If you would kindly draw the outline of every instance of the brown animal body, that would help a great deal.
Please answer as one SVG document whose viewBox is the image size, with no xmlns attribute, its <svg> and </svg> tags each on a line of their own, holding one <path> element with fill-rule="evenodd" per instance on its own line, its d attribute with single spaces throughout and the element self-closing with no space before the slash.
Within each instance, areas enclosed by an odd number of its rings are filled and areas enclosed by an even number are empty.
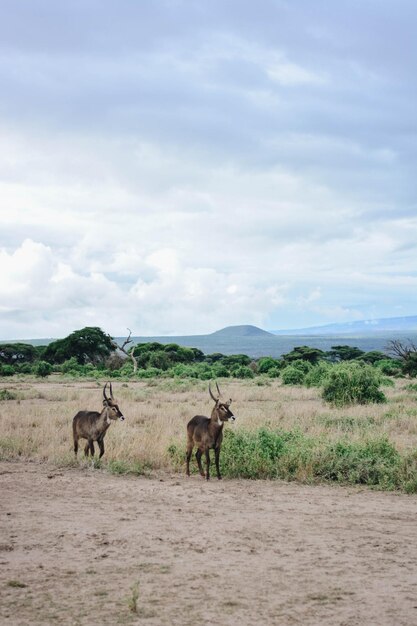
<svg viewBox="0 0 417 626">
<path fill-rule="evenodd" d="M 196 457 L 199 470 L 201 476 L 209 480 L 210 476 L 210 449 L 214 449 L 217 478 L 221 480 L 220 467 L 219 465 L 221 445 L 223 438 L 223 427 L 225 422 L 230 420 L 233 421 L 236 419 L 229 407 L 232 400 L 225 402 L 221 402 L 220 398 L 221 394 L 218 386 L 216 382 L 218 393 L 217 399 L 213 394 L 209 384 L 209 391 L 210 395 L 215 402 L 210 418 L 205 416 L 197 415 L 192 418 L 187 425 L 187 435 L 186 472 L 189 477 L 190 473 L 190 460 L 194 446 L 197 446 Z M 204 452 L 206 459 L 206 474 L 203 469 L 201 459 Z"/>
<path fill-rule="evenodd" d="M 99 459 L 104 455 L 104 437 L 112 421 L 119 419 L 123 421 L 125 419 L 113 397 L 112 387 L 110 382 L 110 399 L 106 394 L 107 382 L 103 390 L 103 408 L 101 412 L 95 411 L 79 411 L 73 419 L 73 430 L 74 452 L 77 457 L 78 449 L 78 440 L 81 438 L 87 439 L 87 443 L 84 449 L 86 457 L 90 453 L 93 457 L 95 452 L 93 443 L 97 441 L 100 451 Z"/>
</svg>

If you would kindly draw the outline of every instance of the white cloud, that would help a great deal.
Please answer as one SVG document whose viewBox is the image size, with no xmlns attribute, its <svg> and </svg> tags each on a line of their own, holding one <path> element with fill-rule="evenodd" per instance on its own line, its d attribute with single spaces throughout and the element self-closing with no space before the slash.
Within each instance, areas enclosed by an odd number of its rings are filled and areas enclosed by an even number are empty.
<svg viewBox="0 0 417 626">
<path fill-rule="evenodd" d="M 340 319 L 390 315 L 400 307 L 404 314 L 416 313 L 415 147 L 409 138 L 414 122 L 415 77 L 409 61 L 413 54 L 402 55 L 400 47 L 386 48 L 387 33 L 381 25 L 373 29 L 375 13 L 340 2 L 331 9 L 318 2 L 313 14 L 308 4 L 275 3 L 262 8 L 236 3 L 237 13 L 216 0 L 205 8 L 203 21 L 200 8 L 164 2 L 163 8 L 133 3 L 125 12 L 87 8 L 77 33 L 67 31 L 65 16 L 73 10 L 69 5 L 50 12 L 45 1 L 47 26 L 34 27 L 25 10 L 7 27 L 13 7 L 3 12 L 0 28 L 0 73 L 3 87 L 0 117 L 0 267 L 3 279 L 0 288 L 1 334 L 5 337 L 60 335 L 89 323 L 119 335 L 128 325 L 136 334 L 206 332 L 229 324 L 254 323 L 271 328 L 305 326 Z M 393 11 L 392 21 L 400 20 L 402 33 L 412 22 Z M 343 26 L 347 11 L 356 27 L 350 31 Z"/>
</svg>

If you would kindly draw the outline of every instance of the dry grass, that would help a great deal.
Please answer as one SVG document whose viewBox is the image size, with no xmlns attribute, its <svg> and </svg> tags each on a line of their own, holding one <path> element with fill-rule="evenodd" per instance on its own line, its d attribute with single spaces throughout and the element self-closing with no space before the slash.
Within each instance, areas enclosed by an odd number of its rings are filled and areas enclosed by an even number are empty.
<svg viewBox="0 0 417 626">
<path fill-rule="evenodd" d="M 267 381 L 261 385 L 256 379 L 248 381 L 227 380 L 219 381 L 224 394 L 234 399 L 233 408 L 239 420 L 230 428 L 253 430 L 265 425 L 289 430 L 298 429 L 310 436 L 324 436 L 333 440 L 347 435 L 351 441 L 359 441 L 367 437 L 386 435 L 401 452 L 417 447 L 417 394 L 406 389 L 407 381 L 397 380 L 394 388 L 387 388 L 388 403 L 384 404 L 352 407 L 340 409 L 328 407 L 320 398 L 317 389 L 284 386 L 278 381 Z M 114 395 L 127 419 L 122 423 L 114 422 L 106 436 L 106 452 L 103 460 L 108 463 L 119 461 L 157 468 L 172 468 L 168 449 L 170 445 L 185 446 L 185 428 L 187 422 L 195 413 L 209 415 L 212 405 L 205 381 L 164 380 L 113 382 Z M 72 418 L 79 409 L 100 410 L 102 397 L 102 383 L 88 380 L 74 380 L 53 376 L 43 382 L 33 378 L 0 380 L 0 390 L 9 389 L 17 399 L 0 402 L 0 454 L 3 459 L 22 457 L 64 465 L 74 464 L 72 445 Z M 81 454 L 78 463 L 85 463 Z"/>
</svg>

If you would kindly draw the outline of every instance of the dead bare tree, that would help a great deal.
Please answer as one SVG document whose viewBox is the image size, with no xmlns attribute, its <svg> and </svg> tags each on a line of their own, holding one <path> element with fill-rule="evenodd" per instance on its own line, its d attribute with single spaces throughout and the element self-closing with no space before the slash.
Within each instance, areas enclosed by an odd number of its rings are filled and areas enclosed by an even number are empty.
<svg viewBox="0 0 417 626">
<path fill-rule="evenodd" d="M 119 350 L 127 356 L 132 361 L 133 367 L 133 372 L 136 373 L 138 368 L 137 360 L 134 354 L 134 350 L 132 348 L 130 351 L 126 350 L 126 346 L 133 342 L 133 339 L 131 339 L 131 331 L 128 327 L 129 334 L 127 338 L 126 338 L 121 346 L 117 344 L 113 339 L 112 343 L 115 348 Z"/>
<path fill-rule="evenodd" d="M 400 340 L 390 340 L 387 345 L 387 352 L 396 358 L 406 361 L 409 358 L 411 354 L 417 353 L 417 347 L 415 343 L 411 340 L 407 339 L 408 344 Z"/>
</svg>

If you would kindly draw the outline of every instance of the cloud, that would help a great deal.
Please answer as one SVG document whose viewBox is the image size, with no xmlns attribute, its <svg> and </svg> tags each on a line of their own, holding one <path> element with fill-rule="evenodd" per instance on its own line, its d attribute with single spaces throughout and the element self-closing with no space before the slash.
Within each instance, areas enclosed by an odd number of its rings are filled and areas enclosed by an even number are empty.
<svg viewBox="0 0 417 626">
<path fill-rule="evenodd" d="M 0 287 L 0 315 L 3 337 L 60 336 L 88 323 L 119 335 L 128 326 L 136 334 L 201 333 L 230 324 L 252 323 L 271 328 L 306 326 L 337 320 L 389 316 L 401 307 L 404 314 L 415 314 L 416 243 L 414 109 L 416 83 L 412 60 L 417 49 L 411 26 L 416 9 L 409 1 L 397 12 L 388 3 L 334 4 L 266 2 L 260 7 L 240 1 L 189 4 L 183 0 L 139 3 L 74 2 L 62 6 L 49 0 L 39 0 L 23 9 L 8 0 L 4 4 L 0 33 L 0 76 L 3 87 L 0 108 L 0 268 L 5 279 Z"/>
</svg>

